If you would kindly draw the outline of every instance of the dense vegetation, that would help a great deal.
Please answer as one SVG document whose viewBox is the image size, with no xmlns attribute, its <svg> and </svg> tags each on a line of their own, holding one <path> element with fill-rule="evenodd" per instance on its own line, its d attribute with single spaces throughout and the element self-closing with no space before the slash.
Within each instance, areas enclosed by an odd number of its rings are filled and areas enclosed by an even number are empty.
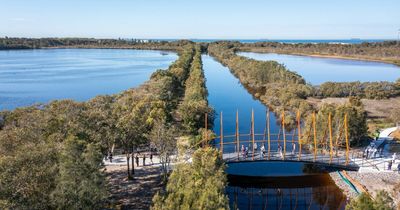
<svg viewBox="0 0 400 210">
<path fill-rule="evenodd" d="M 205 82 L 204 72 L 202 68 L 201 53 L 200 49 L 197 48 L 191 67 L 189 76 L 185 84 L 186 86 L 184 99 L 180 105 L 179 110 L 183 125 L 190 134 L 198 134 L 200 128 L 204 128 L 205 113 L 208 113 L 208 122 L 211 128 L 212 126 L 214 117 L 213 119 L 214 112 L 212 108 L 208 106 L 208 102 L 207 98 L 208 94 Z"/>
<path fill-rule="evenodd" d="M 361 98 L 374 99 L 385 99 L 400 96 L 400 82 L 395 83 L 389 82 L 355 82 L 325 82 L 319 86 L 314 88 L 314 92 L 313 96 L 324 98 L 329 97 L 341 97 L 356 96 Z"/>
<path fill-rule="evenodd" d="M 361 59 L 374 60 L 392 63 L 400 65 L 400 45 L 398 45 L 396 41 L 387 41 L 383 42 L 370 43 L 366 42 L 361 44 L 348 44 L 320 43 L 316 44 L 308 43 L 299 43 L 295 44 L 272 42 L 264 42 L 250 43 L 240 44 L 240 50 L 246 51 L 259 52 L 279 53 L 286 54 L 315 55 L 330 56 L 334 56 L 348 58 Z"/>
<path fill-rule="evenodd" d="M 192 163 L 177 165 L 170 176 L 165 192 L 156 195 L 153 199 L 153 205 L 152 209 L 157 210 L 166 209 L 164 210 L 205 209 L 209 209 L 213 210 L 222 209 L 228 209 L 228 199 L 226 195 L 224 195 L 227 182 L 226 174 L 224 173 L 225 165 L 217 149 L 208 148 L 204 149 L 198 149 L 194 154 L 192 158 Z"/>
<path fill-rule="evenodd" d="M 376 196 L 374 200 L 366 194 L 364 193 L 361 194 L 355 198 L 351 200 L 351 201 L 346 207 L 346 209 L 351 210 L 394 210 L 395 208 L 394 202 L 393 200 L 386 191 L 379 191 Z"/>
<path fill-rule="evenodd" d="M 329 114 L 331 115 L 332 131 L 332 139 L 334 148 L 338 149 L 345 148 L 344 119 L 346 113 L 349 120 L 348 121 L 348 132 L 350 143 L 354 145 L 359 144 L 362 138 L 366 136 L 367 131 L 366 114 L 359 99 L 354 97 L 351 97 L 348 103 L 343 105 L 323 104 L 316 113 L 316 125 L 317 129 L 316 133 L 317 145 L 317 149 L 326 152 L 330 150 L 329 135 L 329 126 L 328 122 Z M 305 119 L 305 128 L 303 131 L 303 135 L 304 143 L 308 145 L 312 148 L 314 147 L 313 142 L 314 137 L 313 128 L 313 123 L 312 114 Z"/>
</svg>

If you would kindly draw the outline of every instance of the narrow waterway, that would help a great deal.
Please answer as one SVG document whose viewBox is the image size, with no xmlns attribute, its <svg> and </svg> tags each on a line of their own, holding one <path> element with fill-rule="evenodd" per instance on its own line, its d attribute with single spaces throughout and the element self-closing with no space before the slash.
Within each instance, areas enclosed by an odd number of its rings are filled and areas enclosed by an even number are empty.
<svg viewBox="0 0 400 210">
<path fill-rule="evenodd" d="M 234 163 L 229 165 L 227 170 L 229 186 L 227 188 L 227 194 L 230 200 L 230 205 L 232 209 L 338 209 L 343 209 L 345 205 L 346 201 L 345 197 L 323 169 L 317 169 L 310 165 L 300 163 L 274 162 L 250 162 L 246 163 Z M 220 132 L 220 112 L 223 112 L 223 127 L 224 135 L 233 135 L 235 132 L 235 125 L 236 111 L 239 111 L 239 127 L 240 133 L 250 133 L 251 124 L 251 111 L 253 108 L 255 115 L 255 133 L 261 134 L 265 131 L 266 119 L 266 112 L 267 108 L 250 94 L 231 73 L 228 69 L 208 55 L 202 55 L 203 65 L 207 81 L 206 83 L 209 94 L 208 99 L 210 105 L 214 108 L 217 114 L 214 124 L 214 131 L 218 136 Z M 276 118 L 271 112 L 271 133 L 278 133 L 279 129 L 275 122 Z M 223 148 L 225 152 L 234 152 L 236 148 L 232 145 Z M 249 140 L 249 137 L 243 136 L 240 140 Z M 234 141 L 233 137 L 223 141 Z"/>
</svg>

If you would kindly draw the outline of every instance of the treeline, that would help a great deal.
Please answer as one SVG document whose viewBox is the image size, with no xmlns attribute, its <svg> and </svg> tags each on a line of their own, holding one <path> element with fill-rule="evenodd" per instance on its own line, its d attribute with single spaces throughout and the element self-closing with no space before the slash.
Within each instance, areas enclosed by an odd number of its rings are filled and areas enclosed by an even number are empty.
<svg viewBox="0 0 400 210">
<path fill-rule="evenodd" d="M 32 38 L 12 38 L 7 37 L 3 38 L 0 38 L 0 50 L 19 49 L 30 49 L 53 48 L 105 48 L 148 49 L 173 50 L 178 50 L 184 46 L 192 43 L 192 42 L 184 40 L 168 42 L 168 41 L 139 40 L 137 39 L 105 39 L 83 38 L 40 38 L 36 39 Z"/>
<path fill-rule="evenodd" d="M 276 112 L 287 111 L 287 123 L 294 122 L 296 110 L 300 109 L 301 113 L 305 116 L 313 109 L 305 100 L 312 92 L 312 87 L 306 84 L 304 79 L 299 75 L 286 69 L 285 66 L 273 61 L 260 61 L 237 55 L 235 51 L 239 49 L 236 47 L 237 43 L 227 42 L 217 42 L 209 45 L 208 50 L 209 54 L 211 55 L 224 65 L 228 67 L 231 71 L 250 92 L 270 108 Z"/>
<path fill-rule="evenodd" d="M 208 115 L 208 124 L 212 128 L 213 121 L 214 117 L 214 113 L 213 108 L 209 107 L 207 97 L 208 97 L 208 93 L 205 82 L 206 82 L 202 65 L 201 55 L 201 51 L 198 46 L 190 69 L 190 74 L 185 84 L 186 88 L 184 97 L 182 102 L 179 108 L 180 117 L 182 118 L 183 125 L 190 134 L 199 134 L 199 129 L 204 127 L 205 117 L 205 113 L 209 114 Z"/>
<path fill-rule="evenodd" d="M 180 126 L 174 115 L 178 106 L 184 95 L 184 85 L 190 70 L 190 66 L 195 52 L 193 43 L 179 49 L 179 59 L 167 70 L 160 70 L 154 73 L 149 81 L 137 88 L 128 90 L 112 96 L 98 96 L 87 102 L 80 103 L 69 100 L 55 101 L 48 104 L 0 112 L 0 209 L 98 209 L 108 206 L 106 181 L 103 171 L 102 160 L 104 156 L 114 145 L 118 148 L 122 148 L 128 160 L 133 156 L 134 148 L 148 145 L 151 139 L 149 134 L 156 123 L 161 122 L 166 126 L 171 124 Z M 127 170 L 129 179 L 134 172 L 133 164 L 131 170 L 128 163 Z"/>
<path fill-rule="evenodd" d="M 246 51 L 275 53 L 290 54 L 311 55 L 334 56 L 353 58 L 357 59 L 376 60 L 400 65 L 400 45 L 395 41 L 386 41 L 382 42 L 371 42 L 373 43 L 365 42 L 360 44 L 318 43 L 314 44 L 312 43 L 299 43 L 293 44 L 289 43 L 267 42 L 248 43 L 238 44 L 241 50 Z"/>
<path fill-rule="evenodd" d="M 374 99 L 388 99 L 386 98 L 396 97 L 400 96 L 400 78 L 396 83 L 390 82 L 325 82 L 318 86 L 314 87 L 314 91 L 313 95 L 320 98 L 333 97 L 343 97 L 356 96 L 361 98 Z"/>
</svg>

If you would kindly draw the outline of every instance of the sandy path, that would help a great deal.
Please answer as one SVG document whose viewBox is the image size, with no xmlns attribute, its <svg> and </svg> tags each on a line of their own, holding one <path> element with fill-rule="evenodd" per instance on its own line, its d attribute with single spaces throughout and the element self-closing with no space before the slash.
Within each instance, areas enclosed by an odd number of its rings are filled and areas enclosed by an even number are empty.
<svg viewBox="0 0 400 210">
<path fill-rule="evenodd" d="M 106 165 L 106 169 L 107 179 L 110 186 L 110 199 L 111 203 L 119 209 L 149 209 L 152 203 L 152 199 L 156 192 L 160 190 L 162 186 L 159 165 L 152 165 L 135 167 L 134 180 L 127 180 L 127 170 L 125 165 L 114 165 Z M 142 164 L 141 160 L 139 164 Z"/>
</svg>

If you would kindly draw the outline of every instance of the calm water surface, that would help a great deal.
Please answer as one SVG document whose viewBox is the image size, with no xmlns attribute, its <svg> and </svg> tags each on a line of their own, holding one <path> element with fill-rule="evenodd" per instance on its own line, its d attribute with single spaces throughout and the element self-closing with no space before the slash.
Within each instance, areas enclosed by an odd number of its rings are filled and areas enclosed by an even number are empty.
<svg viewBox="0 0 400 210">
<path fill-rule="evenodd" d="M 384 81 L 396 81 L 396 79 L 400 78 L 400 67 L 390 64 L 375 62 L 353 60 L 326 58 L 322 58 L 306 56 L 301 56 L 281 54 L 267 53 L 241 52 L 237 54 L 258 60 L 273 60 L 283 64 L 290 70 L 296 72 L 305 78 L 306 81 L 314 85 L 318 85 L 324 82 L 330 81 L 339 82 L 361 81 L 361 82 Z"/>
<path fill-rule="evenodd" d="M 139 85 L 150 78 L 151 73 L 160 68 L 167 68 L 178 56 L 174 53 L 168 53 L 162 56 L 160 51 L 136 50 L 110 49 L 43 49 L 41 50 L 22 50 L 0 51 L 0 110 L 11 109 L 18 107 L 31 105 L 39 102 L 44 103 L 54 99 L 74 99 L 80 101 L 86 100 L 100 94 L 113 94 Z"/>
<path fill-rule="evenodd" d="M 322 172 L 314 173 L 312 166 L 306 165 L 301 163 L 261 162 L 248 162 L 246 163 L 239 163 L 229 164 L 227 169 L 229 186 L 227 187 L 226 192 L 229 198 L 231 209 L 343 209 L 346 201 L 345 197 L 326 173 Z M 208 55 L 202 55 L 203 65 L 207 81 L 206 82 L 209 94 L 208 99 L 210 104 L 218 114 L 214 122 L 214 131 L 218 136 L 220 131 L 220 117 L 219 113 L 223 111 L 224 131 L 224 135 L 231 135 L 235 133 L 235 120 L 236 110 L 239 110 L 239 127 L 240 133 L 250 133 L 251 109 L 254 109 L 255 117 L 255 133 L 263 133 L 265 128 L 266 120 L 265 116 L 266 108 L 261 102 L 257 100 L 240 84 L 239 80 L 230 73 L 229 69 L 223 66 Z M 271 113 L 271 133 L 277 133 L 280 127 L 275 124 L 276 117 Z M 225 152 L 232 152 L 236 150 L 233 145 L 227 145 L 223 148 Z M 224 141 L 234 141 L 234 139 L 225 138 Z M 241 140 L 249 140 L 249 137 L 242 137 Z M 287 176 L 291 176 L 288 178 L 283 178 Z"/>
</svg>

